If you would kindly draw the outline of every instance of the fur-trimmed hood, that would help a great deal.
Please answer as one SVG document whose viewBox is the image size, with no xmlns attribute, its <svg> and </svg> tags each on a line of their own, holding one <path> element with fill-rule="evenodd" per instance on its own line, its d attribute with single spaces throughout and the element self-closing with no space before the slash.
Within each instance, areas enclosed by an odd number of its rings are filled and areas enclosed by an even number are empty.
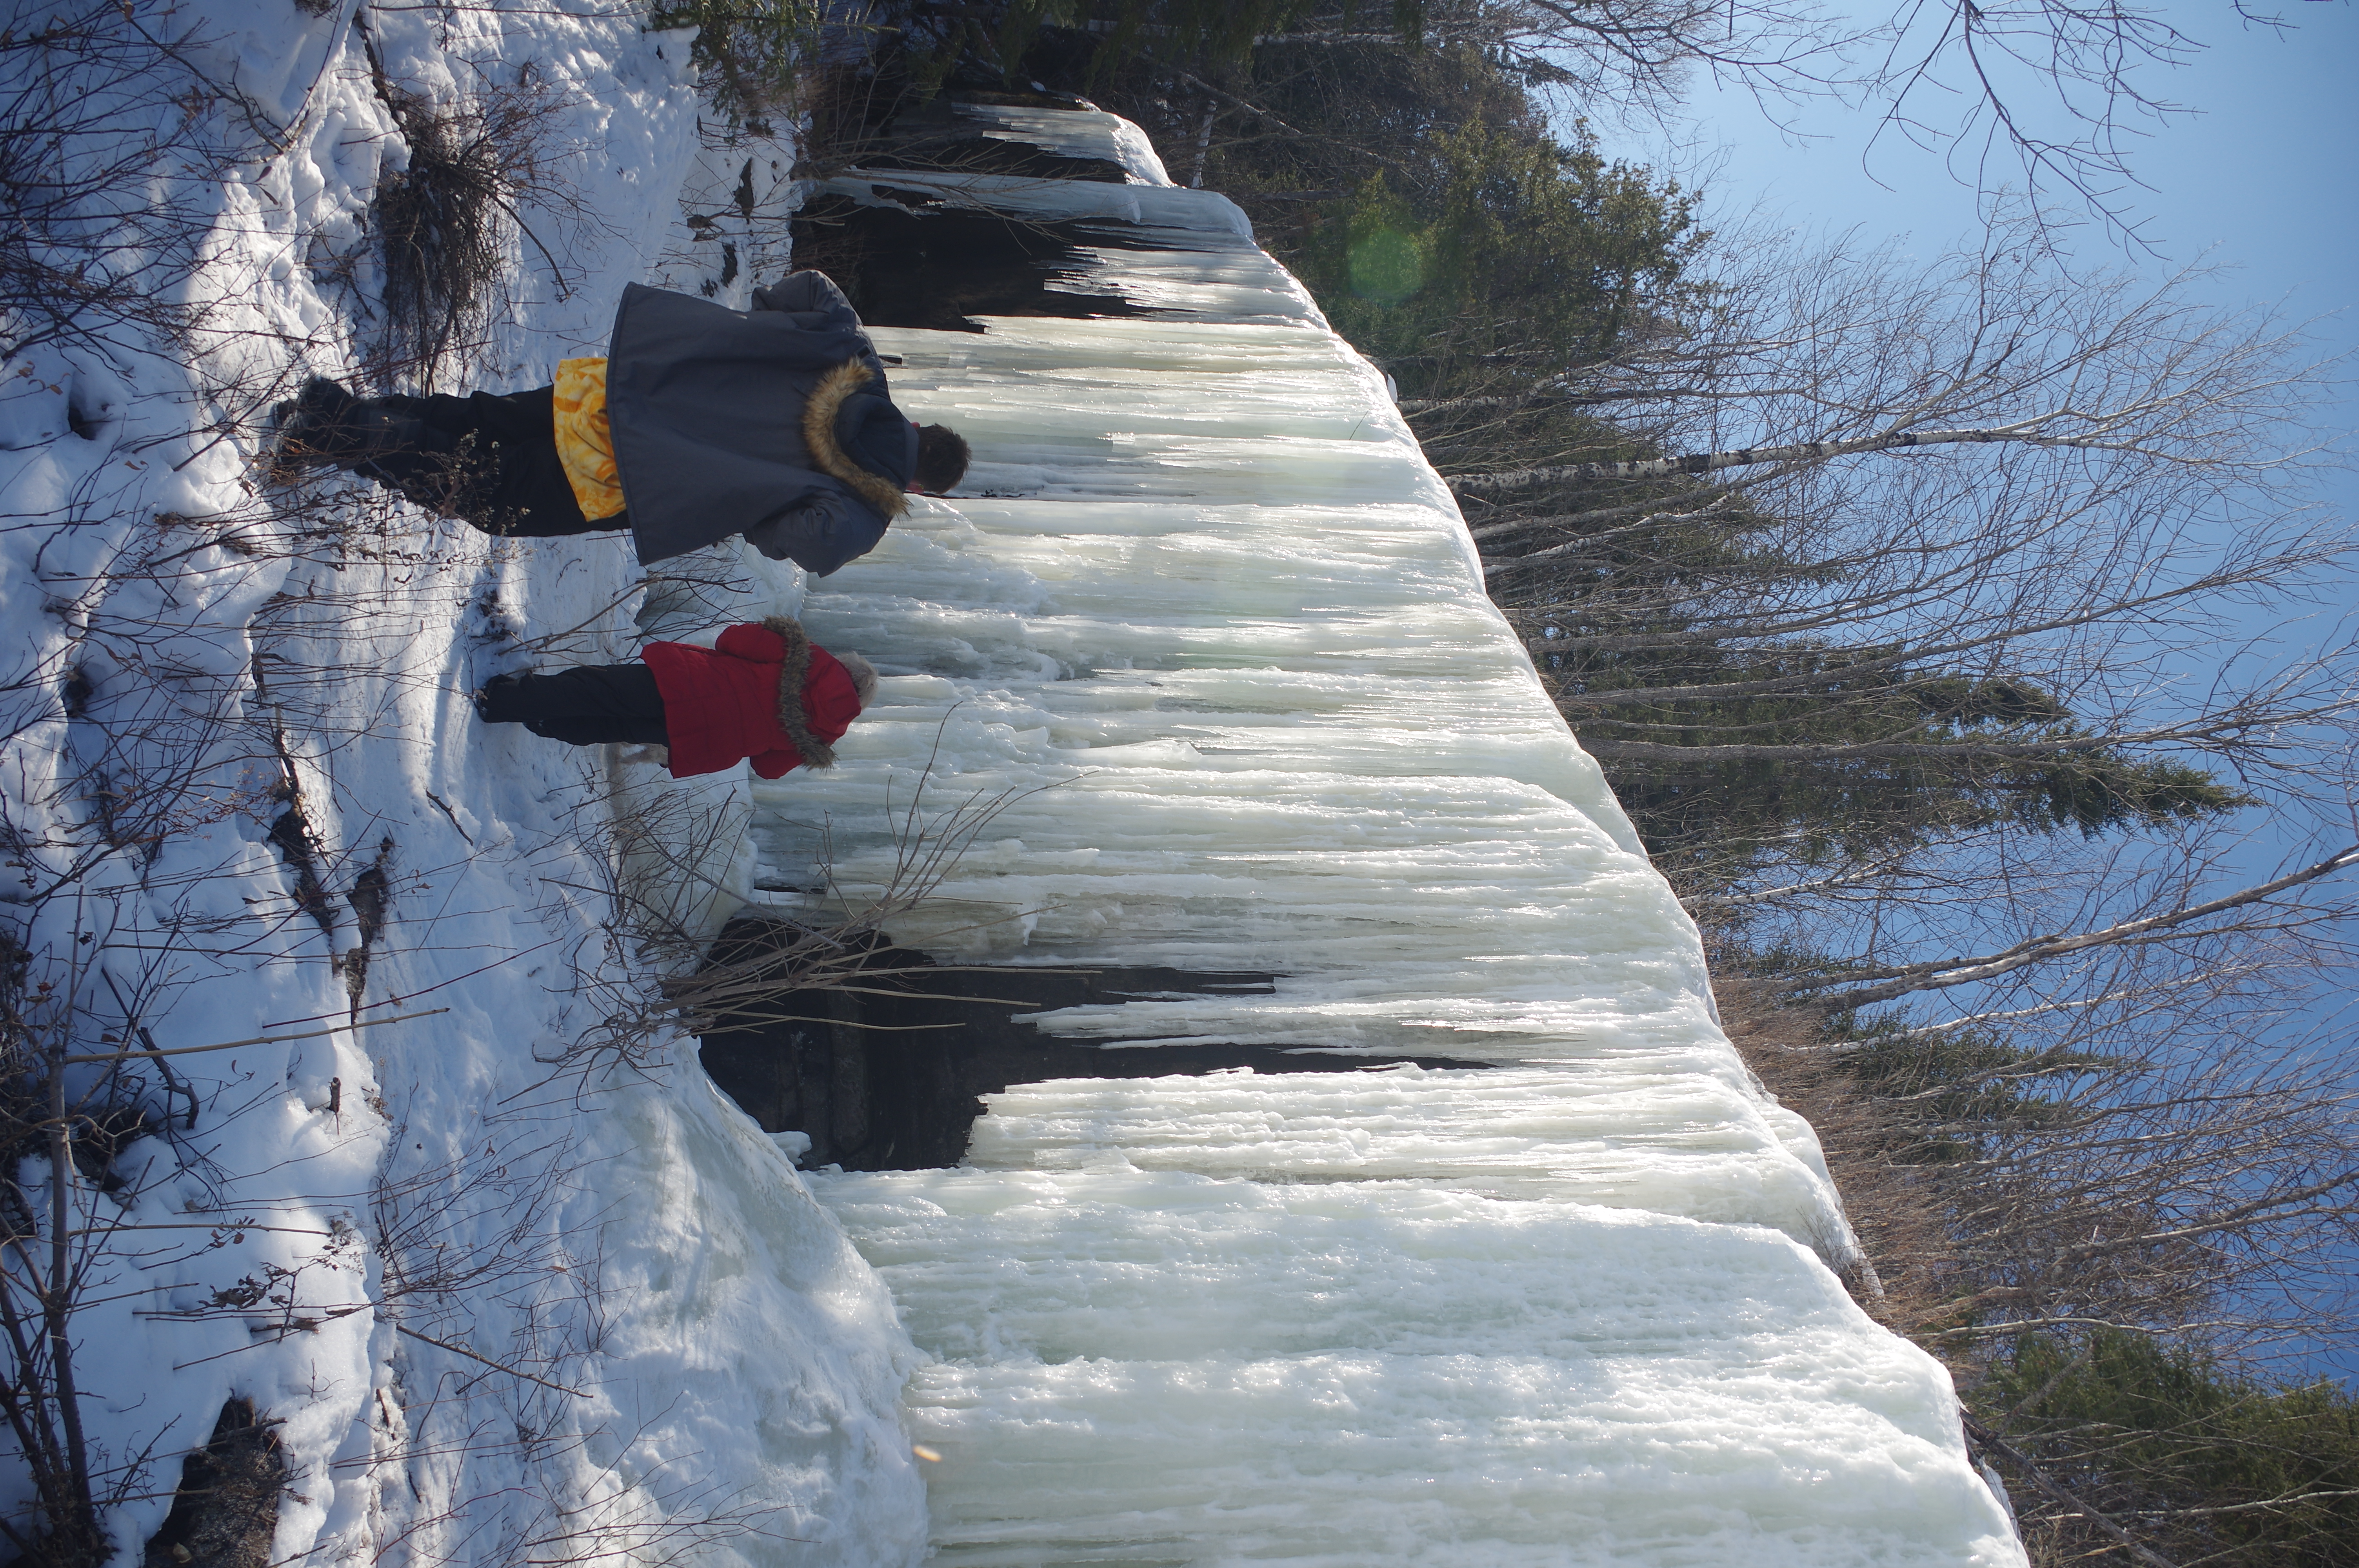
<svg viewBox="0 0 2359 1568">
<path fill-rule="evenodd" d="M 810 393 L 801 415 L 801 432 L 815 468 L 852 489 L 861 499 L 890 519 L 906 514 L 908 503 L 905 491 L 889 479 L 865 468 L 842 449 L 838 425 L 848 401 L 875 378 L 865 365 L 853 359 L 827 371 Z M 890 404 L 877 397 L 881 416 L 906 426 Z"/>
<path fill-rule="evenodd" d="M 711 646 L 663 641 L 647 643 L 640 652 L 663 700 L 669 765 L 674 777 L 701 776 L 748 760 L 758 778 L 776 780 L 799 766 L 828 767 L 836 760 L 832 742 L 846 732 L 869 700 L 861 677 L 867 665 L 853 654 L 842 661 L 811 643 L 795 619 L 776 616 L 723 629 Z"/>
<path fill-rule="evenodd" d="M 781 639 L 786 648 L 777 687 L 778 722 L 805 765 L 816 768 L 832 767 L 835 760 L 830 742 L 820 738 L 811 729 L 812 720 L 828 721 L 807 707 L 805 686 L 810 676 L 815 652 L 842 674 L 844 684 L 852 689 L 850 714 L 842 715 L 845 726 L 862 708 L 855 677 L 823 650 L 816 649 L 796 619 L 770 615 L 760 623 Z M 845 696 L 841 692 L 821 692 L 810 694 L 832 709 L 841 709 Z"/>
</svg>

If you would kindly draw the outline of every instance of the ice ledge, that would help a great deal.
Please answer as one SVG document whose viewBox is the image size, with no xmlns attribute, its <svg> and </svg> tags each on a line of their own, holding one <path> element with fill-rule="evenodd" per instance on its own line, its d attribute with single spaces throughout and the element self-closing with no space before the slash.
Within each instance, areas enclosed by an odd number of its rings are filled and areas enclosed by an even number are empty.
<svg viewBox="0 0 2359 1568">
<path fill-rule="evenodd" d="M 977 334 L 879 330 L 904 407 L 965 430 L 982 456 L 962 497 L 918 508 L 858 568 L 810 587 L 801 611 L 821 642 L 866 653 L 889 678 L 831 772 L 755 787 L 757 882 L 791 908 L 825 841 L 839 887 L 881 886 L 898 850 L 888 817 L 923 783 L 935 801 L 1004 800 L 994 827 L 896 936 L 944 957 L 1277 971 L 1270 993 L 1159 997 L 1052 1013 L 1042 1025 L 1067 1039 L 1254 1042 L 1499 1063 L 1500 1068 L 1033 1083 L 992 1098 L 963 1170 L 814 1177 L 934 1361 L 910 1385 L 909 1419 L 926 1446 L 940 1563 L 2020 1563 L 2006 1516 L 1967 1459 L 1946 1374 L 1854 1306 L 1829 1266 L 1852 1246 L 1809 1130 L 1764 1097 L 1717 1027 L 1699 939 L 1486 594 L 1465 526 L 1368 365 L 1332 335 L 1299 285 L 1251 245 L 1231 203 L 1192 190 L 898 172 L 832 181 L 839 193 L 1101 225 L 1086 286 L 1158 312 L 1118 320 L 993 319 Z"/>
</svg>

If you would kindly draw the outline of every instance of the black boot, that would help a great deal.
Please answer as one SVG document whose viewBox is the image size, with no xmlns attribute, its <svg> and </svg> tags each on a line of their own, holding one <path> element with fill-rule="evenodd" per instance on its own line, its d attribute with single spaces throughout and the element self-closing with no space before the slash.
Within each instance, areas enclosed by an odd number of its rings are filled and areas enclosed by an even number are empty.
<svg viewBox="0 0 2359 1568">
<path fill-rule="evenodd" d="M 526 722 L 527 712 L 519 710 L 518 697 L 522 685 L 521 676 L 531 672 L 495 676 L 471 694 L 471 702 L 479 719 L 486 723 Z"/>
<path fill-rule="evenodd" d="M 337 465 L 351 442 L 344 431 L 344 415 L 359 402 L 348 389 L 332 379 L 311 376 L 295 399 L 281 402 L 274 406 L 275 426 L 274 465 L 286 470 Z"/>
<path fill-rule="evenodd" d="M 329 378 L 311 376 L 296 397 L 273 405 L 269 440 L 266 451 L 266 466 L 275 477 L 291 479 L 309 470 L 335 465 L 335 433 L 342 412 L 357 401 L 346 387 Z"/>
<path fill-rule="evenodd" d="M 473 695 L 475 711 L 485 724 L 519 723 L 533 734 L 575 745 L 604 744 L 663 745 L 669 740 L 663 701 L 652 672 L 642 663 L 624 665 L 579 666 L 545 675 L 534 673 L 495 677 Z"/>
<path fill-rule="evenodd" d="M 398 491 L 416 503 L 432 510 L 446 511 L 469 489 L 473 440 L 422 416 L 428 400 L 397 395 L 360 399 L 332 379 L 313 377 L 291 404 L 284 404 L 277 463 L 281 470 L 331 467 L 353 472 Z"/>
</svg>

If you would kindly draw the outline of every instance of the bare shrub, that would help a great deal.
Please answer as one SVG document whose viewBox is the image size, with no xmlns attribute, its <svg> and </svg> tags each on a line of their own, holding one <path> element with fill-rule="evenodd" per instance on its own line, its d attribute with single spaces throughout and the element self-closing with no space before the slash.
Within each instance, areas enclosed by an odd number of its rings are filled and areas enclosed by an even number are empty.
<svg viewBox="0 0 2359 1568">
<path fill-rule="evenodd" d="M 1973 1378 L 2027 1334 L 2079 1344 L 2098 1332 L 2169 1336 L 2236 1366 L 2266 1367 L 2282 1345 L 2349 1324 L 2343 1257 L 2359 1235 L 2359 1099 L 2331 1056 L 2277 1038 L 2266 1015 L 2227 1025 L 2210 998 L 2124 989 L 2114 1007 L 2062 1010 L 2072 1026 L 2035 1033 L 2048 1020 L 1995 1015 L 1956 1021 L 1886 1019 L 1864 1025 L 1742 986 L 1721 989 L 1730 1036 L 1767 1087 L 1812 1122 L 1857 1234 L 1883 1284 L 1868 1309 Z M 2106 1012 L 2166 1009 L 2211 1021 L 2207 1051 L 2147 1043 Z"/>
<path fill-rule="evenodd" d="M 142 1133 L 168 1125 L 168 1119 L 143 1104 L 142 1084 L 125 1071 L 137 1061 L 126 1052 L 77 1050 L 86 1022 L 75 1000 L 89 977 L 83 963 L 36 962 L 11 940 L 0 963 L 0 1151 L 6 1174 L 0 1181 L 0 1409 L 34 1495 L 29 1507 L 0 1517 L 0 1534 L 23 1563 L 41 1568 L 98 1568 L 112 1552 L 101 1525 L 103 1511 L 142 1489 L 147 1455 L 112 1455 L 84 1431 L 74 1334 L 76 1306 L 112 1248 L 114 1223 L 100 1200 L 123 1184 L 112 1169 L 115 1154 Z"/>
<path fill-rule="evenodd" d="M 1891 1117 L 1853 1081 L 1832 1053 L 1820 1048 L 1820 1020 L 1806 1010 L 1779 1006 L 1756 993 L 1723 986 L 1718 998 L 1724 1029 L 1750 1069 L 1777 1100 L 1807 1118 L 1816 1133 L 1857 1243 L 1877 1283 L 1873 1290 L 1864 1288 L 1864 1276 L 1845 1281 L 1855 1299 L 1879 1320 L 1895 1326 L 1930 1315 L 1934 1305 L 1933 1273 L 1924 1263 L 1948 1255 L 1948 1227 L 1940 1206 L 1911 1168 L 1884 1157 L 1891 1140 Z"/>
<path fill-rule="evenodd" d="M 615 961 L 584 973 L 626 973 L 648 979 L 626 989 L 600 981 L 602 1015 L 560 1057 L 567 1068 L 589 1074 L 652 1065 L 664 1039 L 802 1018 L 818 994 L 844 991 L 889 991 L 897 977 L 917 969 L 890 957 L 888 928 L 929 904 L 985 829 L 1015 805 L 1057 784 L 971 795 L 946 809 L 929 811 L 926 798 L 934 766 L 931 760 L 906 806 L 887 809 L 895 857 L 881 882 L 853 888 L 838 882 L 826 840 L 821 848 L 821 880 L 810 901 L 825 917 L 805 921 L 773 914 L 768 938 L 714 950 L 701 912 L 719 889 L 700 849 L 713 841 L 713 806 L 672 795 L 634 796 L 616 791 L 599 855 L 610 876 L 601 892 L 614 912 L 605 935 Z"/>
<path fill-rule="evenodd" d="M 690 974 L 666 976 L 659 989 L 686 1033 L 701 1034 L 723 1027 L 737 1029 L 807 1020 L 812 996 L 825 992 L 897 994 L 893 982 L 905 974 L 943 972 L 943 966 L 912 965 L 897 958 L 886 929 L 929 901 L 984 829 L 1004 812 L 1037 790 L 1007 790 L 993 795 L 973 795 L 931 821 L 922 818 L 915 803 L 896 826 L 894 866 L 882 888 L 852 892 L 839 886 L 831 864 L 824 872 L 821 905 L 840 911 L 832 920 L 807 922 L 772 914 L 766 938 L 720 948 Z"/>
<path fill-rule="evenodd" d="M 591 216 L 563 167 L 577 152 L 561 133 L 570 108 L 547 81 L 527 66 L 510 78 L 478 72 L 478 86 L 457 102 L 439 103 L 375 71 L 376 92 L 391 112 L 408 147 L 407 168 L 383 175 L 371 208 L 383 265 L 380 293 L 386 322 L 370 367 L 378 381 L 411 376 L 429 391 L 448 357 L 472 344 L 505 304 L 512 233 L 528 242 L 548 267 L 560 297 L 570 296 L 574 276 L 522 215 L 527 202 L 545 207 L 579 225 Z"/>
<path fill-rule="evenodd" d="M 0 363 L 46 347 L 92 348 L 126 330 L 179 341 L 201 312 L 178 292 L 193 272 L 206 230 L 200 212 L 178 202 L 154 200 L 152 178 L 162 168 L 194 182 L 219 176 L 268 127 L 231 88 L 192 77 L 125 5 L 92 1 L 41 9 L 37 25 L 18 11 L 16 27 L 0 33 Z M 204 40 L 190 33 L 171 41 L 181 50 Z M 224 107 L 238 118 L 225 128 Z"/>
</svg>

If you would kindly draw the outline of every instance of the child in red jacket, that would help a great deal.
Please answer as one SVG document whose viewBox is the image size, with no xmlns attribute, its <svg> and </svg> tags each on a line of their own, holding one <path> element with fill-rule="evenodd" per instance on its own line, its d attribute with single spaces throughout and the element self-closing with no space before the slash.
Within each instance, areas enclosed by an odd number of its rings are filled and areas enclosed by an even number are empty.
<svg viewBox="0 0 2359 1568">
<path fill-rule="evenodd" d="M 798 765 L 831 766 L 832 747 L 875 695 L 875 671 L 856 654 L 838 657 L 811 643 L 795 620 L 772 616 L 759 624 L 734 625 L 721 634 L 713 649 L 666 641 L 647 644 L 637 665 L 582 666 L 556 673 L 503 676 L 489 682 L 473 698 L 479 716 L 487 723 L 521 723 L 534 733 L 580 746 L 613 742 L 666 746 L 670 773 L 680 778 L 718 772 L 748 758 L 758 776 L 775 780 Z"/>
</svg>

